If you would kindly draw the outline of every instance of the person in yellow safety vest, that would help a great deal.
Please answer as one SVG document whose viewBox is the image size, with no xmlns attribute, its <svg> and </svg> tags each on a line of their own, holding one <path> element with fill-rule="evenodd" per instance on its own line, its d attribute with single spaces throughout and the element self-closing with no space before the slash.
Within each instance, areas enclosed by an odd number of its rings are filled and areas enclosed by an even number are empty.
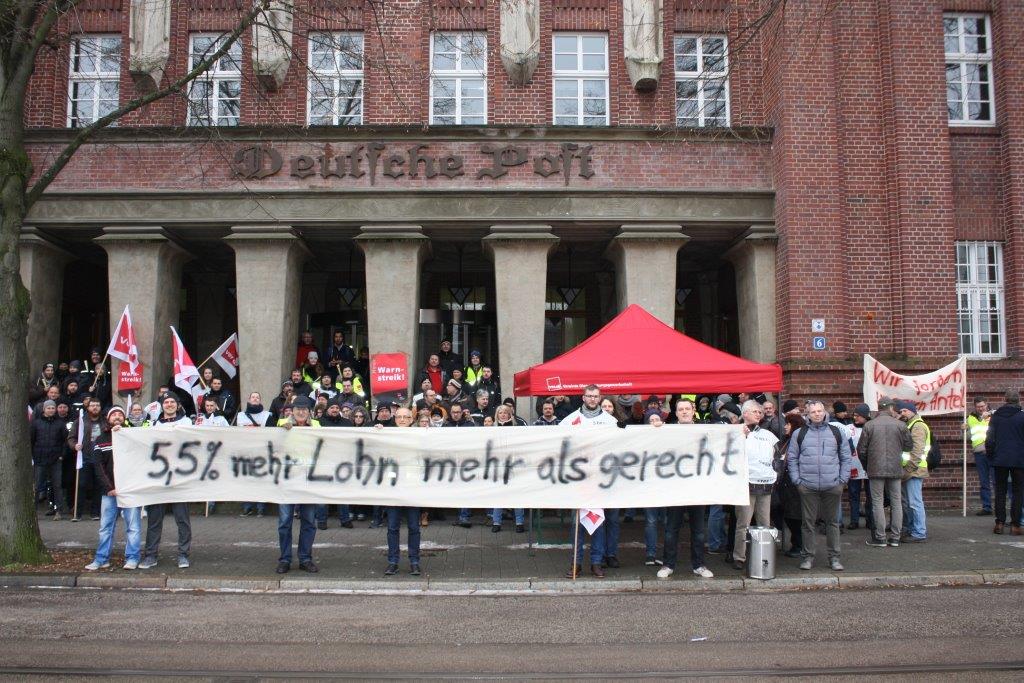
<svg viewBox="0 0 1024 683">
<path fill-rule="evenodd" d="M 985 444 L 988 433 L 991 416 L 991 412 L 985 399 L 977 396 L 974 400 L 974 411 L 968 415 L 964 428 L 967 430 L 980 483 L 979 494 L 981 499 L 982 509 L 975 514 L 978 516 L 992 516 L 992 507 L 993 469 L 986 452 Z"/>
<path fill-rule="evenodd" d="M 483 370 L 484 366 L 480 351 L 473 349 L 470 353 L 470 363 L 465 369 L 462 384 L 463 391 L 470 397 L 474 397 L 479 384 L 483 378 Z M 470 407 L 475 407 L 475 404 Z"/>
<path fill-rule="evenodd" d="M 278 526 L 280 553 L 276 573 L 281 574 L 287 573 L 291 569 L 292 553 L 293 518 L 296 513 L 300 520 L 300 532 L 298 542 L 298 550 L 299 568 L 310 573 L 318 573 L 318 568 L 313 560 L 312 553 L 316 530 L 315 513 L 316 506 L 312 504 L 280 504 Z M 296 427 L 320 427 L 319 422 L 311 417 L 312 402 L 306 397 L 298 396 L 292 405 L 292 416 L 278 420 L 277 426 L 289 429 Z"/>
<path fill-rule="evenodd" d="M 902 453 L 903 466 L 902 501 L 904 511 L 903 525 L 905 534 L 900 538 L 903 543 L 925 542 L 927 536 L 926 514 L 923 498 L 923 480 L 928 477 L 927 457 L 931 447 L 931 430 L 918 414 L 917 404 L 912 401 L 900 401 L 897 405 L 901 419 L 906 422 L 912 438 L 913 444 L 911 451 Z"/>
<path fill-rule="evenodd" d="M 358 397 L 359 401 L 348 400 L 353 403 L 362 402 L 363 405 L 367 405 L 368 394 L 367 393 L 365 380 L 354 372 L 353 368 L 349 365 L 344 365 L 338 378 L 335 384 L 336 389 L 341 393 L 345 393 L 343 387 L 343 380 L 351 380 L 352 384 L 352 393 Z"/>
</svg>

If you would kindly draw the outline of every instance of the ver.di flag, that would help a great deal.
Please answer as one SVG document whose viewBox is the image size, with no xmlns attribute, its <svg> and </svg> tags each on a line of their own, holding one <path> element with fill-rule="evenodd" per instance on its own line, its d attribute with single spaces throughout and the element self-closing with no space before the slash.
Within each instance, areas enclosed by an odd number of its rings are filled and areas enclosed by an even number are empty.
<svg viewBox="0 0 1024 683">
<path fill-rule="evenodd" d="M 129 307 L 126 305 L 110 342 L 106 353 L 111 357 L 116 358 L 128 364 L 131 372 L 135 373 L 139 364 L 138 350 L 133 327 L 131 321 Z"/>
<path fill-rule="evenodd" d="M 172 337 L 173 365 L 174 384 L 192 396 L 198 408 L 200 398 L 204 392 L 201 387 L 197 384 L 200 379 L 200 375 L 197 368 L 185 348 L 175 328 L 171 325 Z"/>
<path fill-rule="evenodd" d="M 224 372 L 232 379 L 236 376 L 239 363 L 238 346 L 238 338 L 237 333 L 234 333 L 217 348 L 213 353 L 211 357 Z"/>
<path fill-rule="evenodd" d="M 598 508 L 594 509 L 589 509 L 583 508 L 579 510 L 580 522 L 589 534 L 593 535 L 597 528 L 602 524 L 605 519 L 605 515 L 603 509 Z"/>
</svg>

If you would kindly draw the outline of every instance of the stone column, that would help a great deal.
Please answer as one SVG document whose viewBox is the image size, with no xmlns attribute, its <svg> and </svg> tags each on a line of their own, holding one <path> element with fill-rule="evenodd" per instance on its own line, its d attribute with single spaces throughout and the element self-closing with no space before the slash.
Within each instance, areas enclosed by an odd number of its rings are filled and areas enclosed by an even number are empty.
<svg viewBox="0 0 1024 683">
<path fill-rule="evenodd" d="M 173 368 L 170 326 L 178 326 L 181 301 L 182 266 L 192 256 L 176 243 L 160 227 L 145 226 L 141 227 L 108 227 L 95 241 L 107 252 L 109 319 L 112 334 L 126 305 L 130 308 L 140 359 L 144 367 L 144 384 L 138 395 L 143 399 L 155 398 L 155 388 L 169 379 Z M 118 362 L 111 359 L 109 363 L 112 377 L 116 378 Z"/>
<path fill-rule="evenodd" d="M 301 239 L 287 226 L 232 226 L 230 235 L 224 239 L 235 252 L 235 276 L 239 342 L 240 406 L 244 404 L 250 391 L 260 391 L 265 407 L 278 395 L 281 384 L 289 375 L 294 366 L 299 330 L 299 311 L 303 263 L 309 254 Z"/>
<path fill-rule="evenodd" d="M 724 256 L 735 268 L 741 355 L 748 359 L 766 363 L 776 361 L 776 312 L 775 308 L 776 274 L 776 235 L 773 225 L 757 225 L 750 228 Z"/>
<path fill-rule="evenodd" d="M 493 225 L 489 235 L 483 239 L 484 247 L 494 262 L 501 387 L 502 396 L 512 396 L 514 392 L 514 374 L 543 361 L 545 313 L 548 255 L 559 239 L 551 233 L 550 225 Z M 530 397 L 517 397 L 517 414 L 529 420 L 532 415 Z"/>
<path fill-rule="evenodd" d="M 619 312 L 631 304 L 638 304 L 670 326 L 674 327 L 677 262 L 677 252 L 690 239 L 681 232 L 681 226 L 674 224 L 626 224 L 621 227 L 621 232 L 612 240 L 606 255 L 614 263 L 616 271 L 616 292 Z"/>
<path fill-rule="evenodd" d="M 370 354 L 404 352 L 408 355 L 410 383 L 417 359 L 421 267 L 429 246 L 429 241 L 419 225 L 392 224 L 363 226 L 359 235 L 355 239 L 365 254 L 366 300 Z"/>
<path fill-rule="evenodd" d="M 34 380 L 46 362 L 57 362 L 61 329 L 64 271 L 65 266 L 74 256 L 45 238 L 34 227 L 23 227 L 20 236 L 20 272 L 22 280 L 31 297 L 31 309 L 28 322 L 28 334 L 29 376 Z"/>
</svg>

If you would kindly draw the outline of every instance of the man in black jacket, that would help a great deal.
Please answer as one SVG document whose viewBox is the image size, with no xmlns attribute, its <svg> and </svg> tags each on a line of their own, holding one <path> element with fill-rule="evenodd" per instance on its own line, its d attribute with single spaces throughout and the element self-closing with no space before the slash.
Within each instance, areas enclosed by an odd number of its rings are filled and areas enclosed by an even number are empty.
<svg viewBox="0 0 1024 683">
<path fill-rule="evenodd" d="M 94 452 L 95 443 L 103 428 L 100 401 L 85 396 L 82 400 L 81 412 L 83 425 L 81 443 L 78 442 L 77 424 L 75 432 L 68 435 L 68 443 L 76 452 L 80 452 L 83 464 L 80 470 L 77 490 L 78 500 L 76 515 L 71 518 L 73 522 L 79 521 L 85 515 L 84 508 L 87 500 L 92 519 L 97 522 L 100 518 L 101 506 L 101 497 L 94 471 Z"/>
<path fill-rule="evenodd" d="M 52 498 L 55 522 L 68 514 L 62 491 L 62 456 L 68 436 L 66 422 L 58 419 L 56 404 L 53 400 L 46 400 L 43 404 L 41 414 L 33 420 L 30 426 L 30 439 L 32 451 L 32 459 L 36 476 L 36 495 L 45 495 L 46 485 L 48 481 L 52 490 Z"/>
<path fill-rule="evenodd" d="M 225 419 L 231 424 L 233 423 L 238 411 L 238 404 L 230 390 L 223 386 L 223 382 L 220 377 L 214 376 L 210 381 L 210 389 L 206 396 L 215 399 L 219 409 L 224 415 Z"/>
</svg>

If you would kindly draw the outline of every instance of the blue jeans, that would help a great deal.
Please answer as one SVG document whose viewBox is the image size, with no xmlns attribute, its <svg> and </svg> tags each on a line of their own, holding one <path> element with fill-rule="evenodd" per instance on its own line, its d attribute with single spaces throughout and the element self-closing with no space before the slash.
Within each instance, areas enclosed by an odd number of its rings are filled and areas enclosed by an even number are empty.
<svg viewBox="0 0 1024 683">
<path fill-rule="evenodd" d="M 263 514 L 266 512 L 266 508 L 267 504 L 262 502 L 244 502 L 242 505 L 243 512 L 249 513 L 255 510 L 258 514 Z"/>
<path fill-rule="evenodd" d="M 726 549 L 727 541 L 725 526 L 725 513 L 722 505 L 711 505 L 709 511 L 707 525 L 707 544 L 709 549 L 714 550 L 721 550 Z"/>
<path fill-rule="evenodd" d="M 621 526 L 619 509 L 604 509 L 605 516 L 605 520 L 602 525 L 605 529 L 603 557 L 616 557 L 618 553 L 618 546 Z"/>
<path fill-rule="evenodd" d="M 704 506 L 687 506 L 685 507 L 671 507 L 667 509 L 667 518 L 665 531 L 664 552 L 664 564 L 675 570 L 678 558 L 678 538 L 684 513 L 689 516 L 690 540 L 690 554 L 692 570 L 704 566 L 704 545 L 705 539 Z"/>
<path fill-rule="evenodd" d="M 926 514 L 923 499 L 923 479 L 914 477 L 902 482 L 902 503 L 904 511 L 904 520 L 903 524 L 906 532 L 911 536 L 918 538 L 927 538 Z"/>
<path fill-rule="evenodd" d="M 101 506 L 99 540 L 94 560 L 101 565 L 107 563 L 110 557 L 116 525 L 117 518 L 119 514 L 124 518 L 126 529 L 125 560 L 138 562 L 140 558 L 141 536 L 141 508 L 118 508 L 116 497 L 102 495 Z"/>
<path fill-rule="evenodd" d="M 398 564 L 400 559 L 400 530 L 402 519 L 405 518 L 408 534 L 408 551 L 410 564 L 420 564 L 420 541 L 421 533 L 419 523 L 420 509 L 413 507 L 386 507 L 387 517 L 388 564 Z"/>
<path fill-rule="evenodd" d="M 665 512 L 665 508 L 645 508 L 645 520 L 644 537 L 646 552 L 646 559 L 654 559 L 657 555 L 657 534 L 659 522 L 664 518 Z"/>
<path fill-rule="evenodd" d="M 603 561 L 606 555 L 606 532 L 608 524 L 607 516 L 610 510 L 605 510 L 606 520 L 595 530 L 593 535 L 589 535 L 586 529 L 581 523 L 577 525 L 575 538 L 570 538 L 570 542 L 576 541 L 576 550 L 575 565 L 582 565 L 585 545 L 588 537 L 590 538 L 590 561 L 592 566 L 599 566 Z"/>
<path fill-rule="evenodd" d="M 298 556 L 300 565 L 312 561 L 312 552 L 316 530 L 315 515 L 315 505 L 307 504 L 298 504 L 298 509 L 300 521 L 300 530 L 298 544 Z M 292 557 L 293 518 L 296 504 L 280 504 L 278 525 L 280 552 L 279 562 L 291 563 Z"/>
<path fill-rule="evenodd" d="M 861 494 L 862 488 L 865 492 L 865 499 L 870 506 L 870 482 L 866 479 L 850 479 L 848 483 L 848 490 L 850 510 L 850 523 L 858 524 L 861 516 Z M 871 519 L 871 515 L 865 509 L 865 517 L 870 526 Z"/>
<path fill-rule="evenodd" d="M 350 506 L 347 504 L 338 504 L 338 515 L 339 521 L 343 523 L 351 520 L 352 518 Z M 317 522 L 326 522 L 328 517 L 328 505 L 316 505 L 315 518 Z"/>
<path fill-rule="evenodd" d="M 980 488 L 979 492 L 983 510 L 987 512 L 992 512 L 993 467 L 985 451 L 974 451 L 974 458 L 980 483 Z"/>
<path fill-rule="evenodd" d="M 495 525 L 500 526 L 502 521 L 502 517 L 504 509 L 502 508 L 494 508 L 492 512 L 492 524 Z M 525 522 L 525 509 L 518 508 L 514 510 L 515 525 L 523 525 Z"/>
<path fill-rule="evenodd" d="M 471 509 L 465 508 L 459 509 L 458 519 L 459 523 L 467 523 L 470 521 L 471 513 Z"/>
</svg>

